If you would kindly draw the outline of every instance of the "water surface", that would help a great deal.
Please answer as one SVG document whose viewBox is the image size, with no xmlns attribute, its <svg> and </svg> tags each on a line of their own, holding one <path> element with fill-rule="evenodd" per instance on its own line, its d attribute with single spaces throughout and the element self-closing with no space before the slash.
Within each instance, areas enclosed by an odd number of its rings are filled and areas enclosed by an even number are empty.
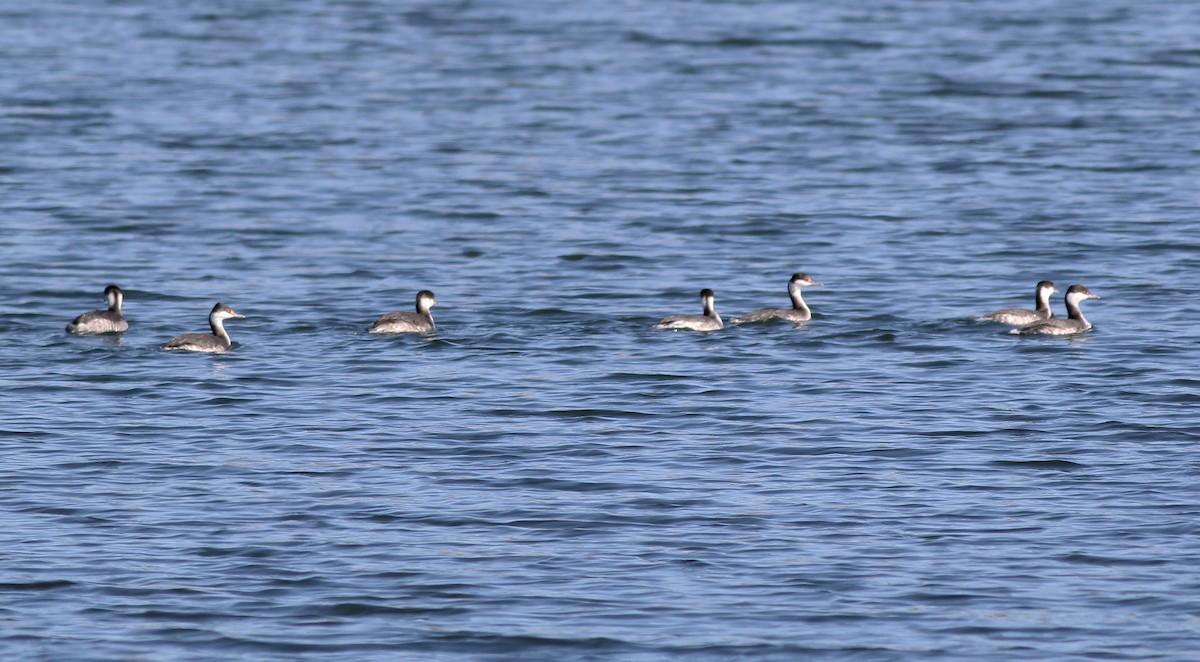
<svg viewBox="0 0 1200 662">
<path fill-rule="evenodd" d="M 9 304 L 0 320 L 0 550 L 0 649 L 8 659 L 318 660 L 409 659 L 1192 659 L 1199 634 L 1197 422 L 1197 197 L 1200 7 L 1187 3 L 869 2 L 843 8 L 808 2 L 380 3 L 376 1 L 0 3 L 0 296 Z M 1103 299 L 1084 304 L 1095 331 L 1082 338 L 1017 338 L 971 317 L 998 308 L 1029 304 L 1039 279 L 1085 284 Z M 761 324 L 702 334 L 651 331 L 662 315 L 699 312 L 698 290 L 714 288 L 722 315 L 786 304 L 787 278 L 808 271 L 826 285 L 805 291 L 817 317 L 807 325 Z M 202 330 L 216 300 L 248 316 L 228 323 L 236 345 L 227 355 L 178 355 L 157 349 L 171 335 Z M 97 307 L 108 282 L 123 286 L 132 330 L 120 337 L 70 338 L 62 329 L 75 314 Z M 437 292 L 433 337 L 371 337 L 364 328 L 382 312 L 408 309 L 420 288 Z"/>
</svg>

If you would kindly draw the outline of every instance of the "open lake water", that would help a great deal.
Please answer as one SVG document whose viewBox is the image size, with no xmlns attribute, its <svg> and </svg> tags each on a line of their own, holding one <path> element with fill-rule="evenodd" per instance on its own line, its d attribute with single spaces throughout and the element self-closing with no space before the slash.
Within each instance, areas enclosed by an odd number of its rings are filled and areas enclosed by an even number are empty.
<svg viewBox="0 0 1200 662">
<path fill-rule="evenodd" d="M 56 660 L 796 660 L 1194 660 L 1200 653 L 1200 27 L 1200 3 L 1038 0 L 817 2 L 484 0 L 474 1 L 0 0 L 0 658 Z M 971 318 L 999 307 L 1030 306 L 1039 279 L 1084 284 L 1102 298 L 1083 305 L 1095 331 L 1080 338 L 1021 338 Z M 666 314 L 699 313 L 698 290 L 712 287 L 724 317 L 787 303 L 786 279 L 799 270 L 824 283 L 806 290 L 814 321 L 730 327 L 712 334 L 650 330 Z M 236 346 L 225 355 L 167 353 L 158 346 L 173 335 L 206 330 L 206 312 L 221 300 L 247 316 L 227 323 Z M 101 307 L 106 284 L 124 287 L 130 331 L 120 337 L 68 337 L 62 327 L 78 313 Z M 434 336 L 369 336 L 364 330 L 380 313 L 408 309 L 422 287 L 438 294 Z"/>
</svg>

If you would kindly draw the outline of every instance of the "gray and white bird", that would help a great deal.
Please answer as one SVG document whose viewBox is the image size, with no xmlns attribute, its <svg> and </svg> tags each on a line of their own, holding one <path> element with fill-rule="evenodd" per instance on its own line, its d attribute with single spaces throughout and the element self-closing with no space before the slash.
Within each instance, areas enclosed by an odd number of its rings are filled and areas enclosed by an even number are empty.
<svg viewBox="0 0 1200 662">
<path fill-rule="evenodd" d="M 384 314 L 368 328 L 368 333 L 379 334 L 410 333 L 431 333 L 436 329 L 430 308 L 438 303 L 433 292 L 426 290 L 422 290 L 416 294 L 415 305 L 415 312 L 395 312 Z"/>
<path fill-rule="evenodd" d="M 240 319 L 245 317 L 223 303 L 217 303 L 211 311 L 208 318 L 212 334 L 197 333 L 181 335 L 173 338 L 162 345 L 162 349 L 202 352 L 226 352 L 233 344 L 222 322 L 227 319 Z"/>
<path fill-rule="evenodd" d="M 1093 326 L 1085 319 L 1079 304 L 1086 299 L 1099 299 L 1100 297 L 1090 292 L 1087 288 L 1080 284 L 1073 284 L 1067 291 L 1064 298 L 1068 315 L 1067 319 L 1059 318 L 1051 318 L 1033 322 L 1011 330 L 1010 333 L 1022 335 L 1073 335 L 1089 331 Z"/>
<path fill-rule="evenodd" d="M 1016 325 L 1024 325 L 1052 318 L 1053 314 L 1049 302 L 1050 295 L 1058 291 L 1052 282 L 1045 280 L 1038 282 L 1035 288 L 1035 309 L 1014 308 L 998 310 L 976 318 L 977 321 L 988 321 Z"/>
<path fill-rule="evenodd" d="M 704 331 L 713 331 L 722 329 L 724 325 L 721 318 L 715 311 L 715 296 L 713 291 L 709 289 L 704 289 L 699 293 L 703 306 L 703 315 L 677 315 L 666 317 L 651 328 L 658 329 L 674 329 Z"/>
<path fill-rule="evenodd" d="M 122 315 L 121 309 L 124 295 L 121 289 L 115 285 L 108 285 L 103 292 L 108 306 L 108 310 L 97 310 L 84 313 L 78 316 L 66 326 L 66 332 L 75 335 L 85 335 L 109 333 L 120 333 L 128 330 L 128 324 Z"/>
<path fill-rule="evenodd" d="M 737 324 L 766 321 L 774 319 L 783 319 L 795 323 L 803 322 L 811 319 L 812 315 L 809 307 L 802 298 L 801 288 L 805 286 L 820 286 L 810 275 L 802 273 L 796 273 L 791 276 L 788 285 L 788 293 L 792 303 L 792 308 L 788 309 L 772 308 L 759 309 L 731 319 L 732 323 Z"/>
</svg>

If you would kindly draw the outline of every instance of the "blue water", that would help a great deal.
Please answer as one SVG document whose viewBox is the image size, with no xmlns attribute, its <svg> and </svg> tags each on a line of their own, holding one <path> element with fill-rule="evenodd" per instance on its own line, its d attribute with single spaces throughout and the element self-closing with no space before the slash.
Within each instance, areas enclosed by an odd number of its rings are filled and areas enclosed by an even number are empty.
<svg viewBox="0 0 1200 662">
<path fill-rule="evenodd" d="M 0 658 L 60 660 L 800 659 L 891 660 L 1195 659 L 1200 647 L 1200 331 L 1200 196 L 1200 3 L 1162 1 L 662 2 L 103 1 L 0 2 L 0 419 Z M 1103 298 L 1084 304 L 1095 331 L 1081 338 L 1019 338 L 971 317 L 1001 307 L 1028 306 L 1039 279 L 1084 284 Z M 806 326 L 754 325 L 707 334 L 650 330 L 664 314 L 699 313 L 698 290 L 710 286 L 725 317 L 786 302 L 786 278 L 801 270 L 825 284 L 805 291 L 817 317 Z M 205 330 L 205 314 L 219 300 L 248 316 L 228 323 L 236 347 L 225 355 L 174 354 L 157 349 L 171 335 Z M 107 283 L 123 286 L 131 329 L 122 337 L 67 337 L 64 324 L 98 306 Z M 422 287 L 438 294 L 434 337 L 377 337 L 364 330 L 381 313 L 409 308 Z"/>
</svg>

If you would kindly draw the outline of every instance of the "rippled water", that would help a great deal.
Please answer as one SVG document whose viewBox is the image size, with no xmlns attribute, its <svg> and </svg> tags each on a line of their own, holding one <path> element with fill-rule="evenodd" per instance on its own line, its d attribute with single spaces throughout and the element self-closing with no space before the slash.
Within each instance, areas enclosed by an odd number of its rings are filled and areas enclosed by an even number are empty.
<svg viewBox="0 0 1200 662">
<path fill-rule="evenodd" d="M 1200 4 L 1177 2 L 698 2 L 234 2 L 0 2 L 0 295 L 9 305 L 0 320 L 0 559 L 0 649 L 6 659 L 452 659 L 1193 659 L 1200 636 L 1197 320 Z M 1095 331 L 1081 339 L 1018 338 L 970 318 L 996 308 L 1030 304 L 1034 282 L 1085 283 L 1103 299 L 1084 304 Z M 705 334 L 650 331 L 663 314 L 699 312 L 698 289 L 711 286 L 724 316 L 786 303 L 786 279 L 807 270 L 826 285 L 805 291 L 817 317 L 806 326 L 754 325 Z M 179 355 L 157 349 L 171 335 L 200 330 L 216 300 L 248 315 L 228 323 L 236 345 L 228 355 Z M 438 332 L 431 338 L 369 336 L 364 328 L 382 312 L 408 309 L 419 288 L 436 291 Z M 107 283 L 122 285 L 132 329 L 122 337 L 69 338 L 62 326 L 99 304 Z"/>
</svg>

